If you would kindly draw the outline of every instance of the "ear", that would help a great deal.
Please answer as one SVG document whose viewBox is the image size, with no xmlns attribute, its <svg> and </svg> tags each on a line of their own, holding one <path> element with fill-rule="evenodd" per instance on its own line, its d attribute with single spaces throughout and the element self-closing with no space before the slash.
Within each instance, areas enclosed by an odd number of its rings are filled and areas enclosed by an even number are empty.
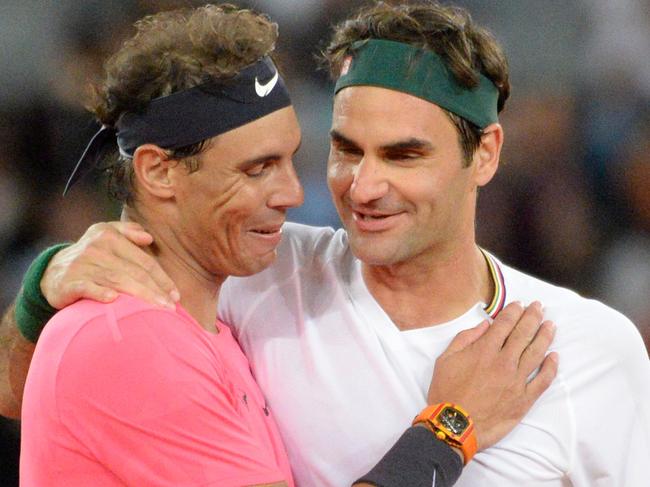
<svg viewBox="0 0 650 487">
<path fill-rule="evenodd" d="M 498 168 L 501 150 L 503 143 L 503 130 L 500 124 L 494 123 L 484 128 L 479 145 L 473 156 L 473 165 L 475 169 L 475 181 L 477 186 L 483 186 L 490 182 Z"/>
<path fill-rule="evenodd" d="M 174 188 L 169 174 L 171 169 L 175 165 L 175 161 L 171 161 L 163 149 L 153 144 L 145 144 L 138 147 L 134 153 L 133 166 L 138 192 L 144 192 L 165 199 L 170 198 L 174 196 Z"/>
</svg>

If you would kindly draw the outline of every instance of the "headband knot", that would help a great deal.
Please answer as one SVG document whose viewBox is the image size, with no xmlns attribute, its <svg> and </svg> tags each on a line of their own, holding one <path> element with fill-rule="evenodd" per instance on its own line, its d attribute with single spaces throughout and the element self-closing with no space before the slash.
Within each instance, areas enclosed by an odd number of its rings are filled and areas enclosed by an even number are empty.
<svg viewBox="0 0 650 487">
<path fill-rule="evenodd" d="M 103 125 L 95 135 L 91 139 L 68 179 L 63 194 L 65 196 L 69 190 L 78 180 L 82 178 L 95 167 L 99 164 L 106 151 L 115 147 L 117 143 L 117 132 L 115 127 Z"/>
</svg>

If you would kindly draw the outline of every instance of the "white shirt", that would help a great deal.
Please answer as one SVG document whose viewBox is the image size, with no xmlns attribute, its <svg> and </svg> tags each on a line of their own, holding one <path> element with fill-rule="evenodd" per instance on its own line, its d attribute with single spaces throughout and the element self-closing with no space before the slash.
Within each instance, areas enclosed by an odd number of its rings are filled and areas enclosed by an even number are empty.
<svg viewBox="0 0 650 487">
<path fill-rule="evenodd" d="M 474 326 L 487 317 L 484 303 L 478 303 L 454 320 L 431 327 L 401 332 L 369 293 L 362 278 L 360 262 L 350 252 L 345 231 L 288 224 L 275 265 L 251 278 L 229 278 L 222 290 L 219 316 L 233 327 L 279 425 L 298 486 L 346 486 L 368 471 L 388 450 L 425 404 L 434 362 L 458 332 Z M 647 464 L 650 460 L 650 363 L 638 331 L 624 316 L 596 301 L 586 300 L 571 291 L 547 284 L 501 264 L 507 302 L 540 300 L 545 305 L 545 318 L 555 321 L 558 330 L 552 348 L 561 354 L 558 377 L 520 424 L 498 444 L 477 456 L 465 469 L 457 485 L 507 487 L 614 486 L 637 487 L 648 485 Z"/>
</svg>

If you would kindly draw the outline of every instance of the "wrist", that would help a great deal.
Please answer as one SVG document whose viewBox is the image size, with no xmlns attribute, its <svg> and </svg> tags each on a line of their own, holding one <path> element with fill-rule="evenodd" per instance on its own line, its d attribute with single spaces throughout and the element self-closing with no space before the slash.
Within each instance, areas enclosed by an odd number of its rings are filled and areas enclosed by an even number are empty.
<svg viewBox="0 0 650 487">
<path fill-rule="evenodd" d="M 25 338 L 33 343 L 36 342 L 45 324 L 57 311 L 55 308 L 50 305 L 43 294 L 41 287 L 41 281 L 50 261 L 57 252 L 70 245 L 66 243 L 53 246 L 40 253 L 32 263 L 25 274 L 20 292 L 16 301 L 15 312 L 15 316 L 18 329 Z"/>
<path fill-rule="evenodd" d="M 473 421 L 466 411 L 457 404 L 447 403 L 440 403 L 428 406 L 421 413 L 417 415 L 413 421 L 413 425 L 422 425 L 428 429 L 441 441 L 453 448 L 461 452 L 463 461 L 465 465 L 472 459 L 477 450 L 477 439 Z"/>
<path fill-rule="evenodd" d="M 57 252 L 52 254 L 50 259 L 47 260 L 47 263 L 38 281 L 39 289 L 38 287 L 38 292 L 45 302 L 52 308 L 57 310 L 63 307 L 56 305 L 56 302 L 50 299 L 52 293 L 55 288 L 54 286 L 50 286 L 48 279 L 52 274 L 50 271 L 50 265 L 55 257 L 59 253 Z M 64 247 L 58 250 L 63 250 L 67 247 Z"/>
</svg>

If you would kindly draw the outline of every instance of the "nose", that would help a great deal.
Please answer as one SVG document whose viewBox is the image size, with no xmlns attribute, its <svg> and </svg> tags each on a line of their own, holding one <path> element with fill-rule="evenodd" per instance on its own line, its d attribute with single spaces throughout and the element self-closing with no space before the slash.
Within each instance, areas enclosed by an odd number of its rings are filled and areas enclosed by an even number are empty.
<svg viewBox="0 0 650 487">
<path fill-rule="evenodd" d="M 292 161 L 281 164 L 277 175 L 276 186 L 269 200 L 268 207 L 279 209 L 287 209 L 300 206 L 304 201 L 304 191 L 296 172 Z"/>
<path fill-rule="evenodd" d="M 350 197 L 353 202 L 359 204 L 365 204 L 381 198 L 386 195 L 389 189 L 389 185 L 386 179 L 379 162 L 366 155 L 354 169 L 353 174 L 353 180 L 350 189 Z"/>
</svg>

